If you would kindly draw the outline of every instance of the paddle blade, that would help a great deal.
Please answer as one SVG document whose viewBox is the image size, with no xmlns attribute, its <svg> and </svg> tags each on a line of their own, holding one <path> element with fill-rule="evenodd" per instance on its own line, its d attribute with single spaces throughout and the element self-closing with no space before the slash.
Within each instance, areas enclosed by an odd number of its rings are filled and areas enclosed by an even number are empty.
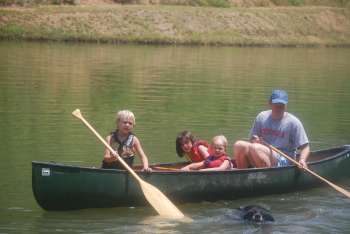
<svg viewBox="0 0 350 234">
<path fill-rule="evenodd" d="M 142 180 L 141 179 L 140 184 L 141 188 L 147 200 L 153 207 L 158 213 L 161 217 L 162 216 L 169 218 L 184 218 L 185 216 L 161 191 L 152 185 Z"/>
<path fill-rule="evenodd" d="M 74 116 L 78 118 L 79 119 L 83 118 L 82 117 L 80 110 L 81 109 L 77 109 L 73 111 L 72 114 Z"/>
</svg>

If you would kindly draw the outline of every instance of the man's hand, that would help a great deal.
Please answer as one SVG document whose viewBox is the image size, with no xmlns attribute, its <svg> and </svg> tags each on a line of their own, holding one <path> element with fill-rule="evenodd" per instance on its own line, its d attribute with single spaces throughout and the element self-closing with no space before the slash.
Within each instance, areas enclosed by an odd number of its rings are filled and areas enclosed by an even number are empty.
<svg viewBox="0 0 350 234">
<path fill-rule="evenodd" d="M 148 173 L 152 172 L 152 168 L 148 167 L 149 168 L 143 168 L 142 171 L 144 172 L 148 172 Z"/>
<path fill-rule="evenodd" d="M 261 143 L 262 142 L 259 137 L 260 136 L 254 135 L 253 135 L 250 140 L 251 143 Z"/>
<path fill-rule="evenodd" d="M 304 159 L 300 159 L 299 162 L 300 165 L 299 168 L 304 169 L 304 168 L 308 168 L 308 167 Z"/>
<path fill-rule="evenodd" d="M 306 162 L 310 152 L 310 149 L 309 144 L 307 144 L 303 145 L 300 149 L 300 157 L 299 162 L 301 165 L 300 164 L 299 168 L 304 169 L 309 167 L 307 166 Z"/>
</svg>

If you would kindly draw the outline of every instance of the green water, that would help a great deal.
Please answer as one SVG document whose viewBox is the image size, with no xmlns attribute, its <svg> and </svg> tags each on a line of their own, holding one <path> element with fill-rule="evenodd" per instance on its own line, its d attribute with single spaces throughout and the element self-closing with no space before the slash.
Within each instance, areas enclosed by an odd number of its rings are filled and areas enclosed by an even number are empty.
<svg viewBox="0 0 350 234">
<path fill-rule="evenodd" d="M 153 216 L 151 208 L 140 207 L 134 208 L 93 209 L 65 212 L 45 212 L 35 202 L 31 189 L 31 160 L 54 161 L 87 166 L 99 166 L 104 148 L 82 124 L 71 116 L 72 110 L 79 108 L 90 123 L 105 137 L 114 127 L 115 112 L 120 109 L 130 109 L 136 114 L 136 126 L 134 131 L 140 139 L 150 162 L 162 162 L 181 161 L 176 155 L 174 142 L 177 133 L 185 129 L 191 130 L 200 138 L 208 140 L 214 135 L 224 134 L 232 145 L 236 139 L 247 137 L 249 129 L 256 114 L 267 107 L 267 100 L 272 88 L 284 88 L 289 92 L 290 100 L 288 109 L 302 120 L 309 136 L 312 150 L 350 143 L 350 49 L 338 48 L 252 48 L 136 46 L 114 45 L 0 42 L 0 233 L 46 233 L 50 232 L 81 233 L 229 233 L 279 232 L 292 233 L 345 233 L 349 230 L 350 204 L 342 195 L 327 187 L 302 192 L 212 203 L 184 204 L 178 207 L 196 221 L 190 224 L 165 221 Z M 261 203 L 271 208 L 277 221 L 267 229 L 246 225 L 231 218 L 235 207 L 253 203 Z M 338 184 L 350 189 L 350 181 L 346 180 Z"/>
</svg>

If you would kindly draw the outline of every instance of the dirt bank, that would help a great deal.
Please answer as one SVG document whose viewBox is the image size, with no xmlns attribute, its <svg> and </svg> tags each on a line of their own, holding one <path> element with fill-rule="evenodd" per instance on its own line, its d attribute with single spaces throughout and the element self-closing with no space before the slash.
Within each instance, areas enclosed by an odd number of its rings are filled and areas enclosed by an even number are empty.
<svg viewBox="0 0 350 234">
<path fill-rule="evenodd" d="M 0 39 L 32 40 L 79 41 L 122 43 L 186 44 L 246 46 L 350 46 L 350 12 L 348 8 L 325 7 L 301 7 L 223 8 L 152 5 L 139 5 L 93 4 L 91 5 L 67 6 L 41 6 L 29 8 L 0 8 Z"/>
</svg>

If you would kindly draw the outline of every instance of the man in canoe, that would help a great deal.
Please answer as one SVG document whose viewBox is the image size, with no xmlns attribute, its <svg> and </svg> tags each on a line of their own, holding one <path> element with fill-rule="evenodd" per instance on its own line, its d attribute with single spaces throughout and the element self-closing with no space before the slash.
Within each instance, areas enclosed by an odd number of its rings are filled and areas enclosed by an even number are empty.
<svg viewBox="0 0 350 234">
<path fill-rule="evenodd" d="M 273 146 L 289 156 L 296 159 L 297 151 L 299 151 L 299 162 L 301 167 L 307 168 L 306 161 L 310 152 L 309 141 L 307 135 L 301 122 L 297 117 L 287 112 L 288 95 L 286 91 L 282 90 L 274 90 L 271 95 L 269 100 L 270 110 L 263 111 L 257 115 L 256 119 L 250 132 L 250 142 L 240 140 L 235 143 L 233 147 L 234 155 L 237 164 L 237 168 L 259 167 L 276 167 L 289 165 L 291 163 L 284 157 L 270 148 L 269 144 Z"/>
</svg>

